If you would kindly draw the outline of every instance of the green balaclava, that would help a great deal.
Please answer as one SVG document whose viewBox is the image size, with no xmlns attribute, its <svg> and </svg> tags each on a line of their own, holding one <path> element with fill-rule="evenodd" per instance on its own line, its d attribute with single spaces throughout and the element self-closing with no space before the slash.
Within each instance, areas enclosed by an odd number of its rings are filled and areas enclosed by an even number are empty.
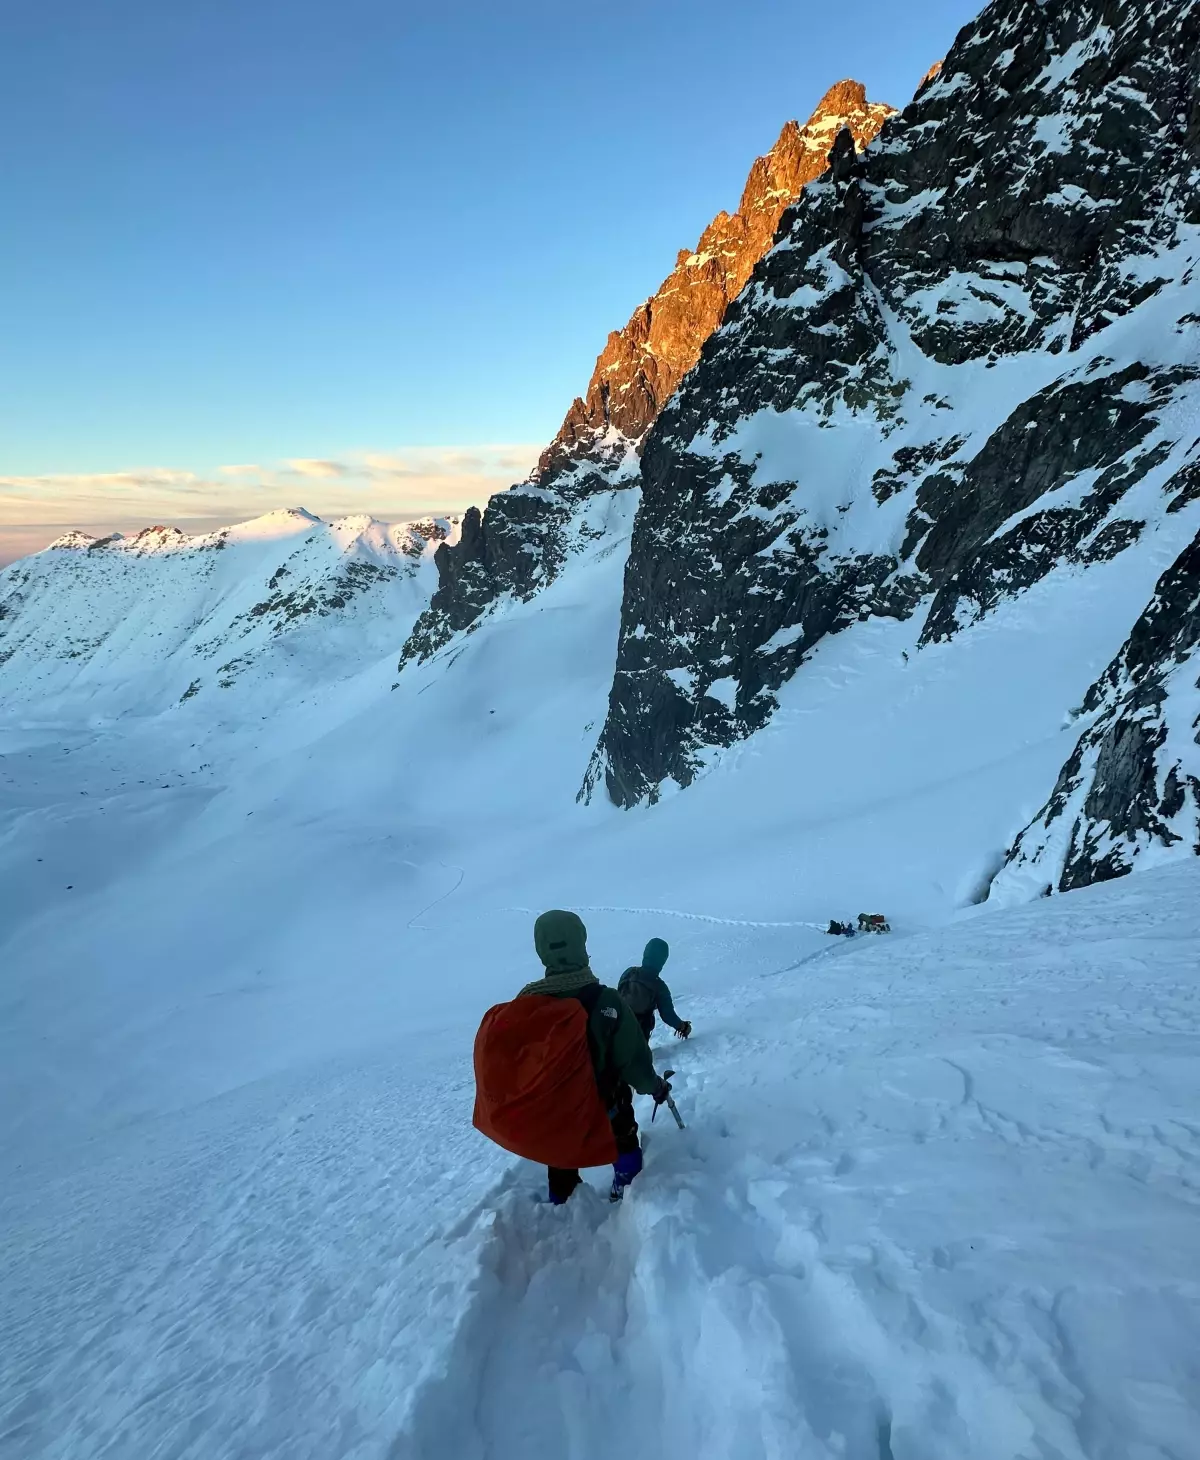
<svg viewBox="0 0 1200 1460">
<path fill-rule="evenodd" d="M 550 910 L 537 917 L 534 929 L 534 943 L 538 956 L 549 974 L 579 971 L 588 967 L 585 926 L 577 914 L 569 911 Z"/>
<path fill-rule="evenodd" d="M 647 944 L 643 954 L 642 967 L 647 970 L 656 974 L 661 973 L 669 956 L 669 946 L 665 941 L 659 938 L 652 938 Z"/>
</svg>

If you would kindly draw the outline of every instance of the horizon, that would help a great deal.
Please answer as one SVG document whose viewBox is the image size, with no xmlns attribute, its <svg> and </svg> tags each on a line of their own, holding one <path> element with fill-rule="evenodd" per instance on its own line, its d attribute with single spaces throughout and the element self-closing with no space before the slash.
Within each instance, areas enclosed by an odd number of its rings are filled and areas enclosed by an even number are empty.
<svg viewBox="0 0 1200 1460">
<path fill-rule="evenodd" d="M 250 527 L 281 518 L 292 518 L 326 526 L 362 519 L 384 526 L 403 525 L 432 519 L 455 523 L 461 520 L 462 512 L 434 510 L 408 518 L 388 517 L 381 518 L 369 513 L 344 513 L 324 514 L 313 512 L 301 503 L 294 503 L 289 506 L 270 508 L 253 517 L 231 521 L 220 518 L 196 518 L 167 523 L 150 523 L 124 531 L 115 528 L 112 532 L 94 531 L 88 527 L 68 528 L 35 552 L 54 547 L 72 537 L 89 538 L 93 543 L 130 542 L 148 534 L 177 531 L 190 541 L 201 541 L 206 537 L 225 530 Z M 30 524 L 34 529 L 57 528 L 55 524 Z"/>
<path fill-rule="evenodd" d="M 418 448 L 393 454 L 369 453 L 352 465 L 331 460 L 291 461 L 274 472 L 256 469 L 253 480 L 245 480 L 245 468 L 223 468 L 208 479 L 191 472 L 157 469 L 108 473 L 62 479 L 63 494 L 56 499 L 78 504 L 78 515 L 42 521 L 4 521 L 12 509 L 34 498 L 20 496 L 18 488 L 0 499 L 0 568 L 42 549 L 71 530 L 96 537 L 130 536 L 150 526 L 176 527 L 188 534 L 203 534 L 289 508 L 307 511 L 327 522 L 358 514 L 391 523 L 462 514 L 471 505 L 482 506 L 487 496 L 524 478 L 535 463 L 542 446 L 486 445 L 434 451 Z M 32 484 L 53 491 L 60 483 L 44 478 Z M 0 489 L 18 480 L 0 476 Z M 109 512 L 104 511 L 106 497 L 114 504 Z"/>
<path fill-rule="evenodd" d="M 852 75 L 873 100 L 902 107 L 978 6 L 944 0 L 902 20 L 879 0 L 870 0 L 852 42 L 824 10 L 751 0 L 738 17 L 745 64 L 732 63 L 718 5 L 662 3 L 638 19 L 637 44 L 597 45 L 590 25 L 560 22 L 545 0 L 525 0 L 503 17 L 467 2 L 431 18 L 358 0 L 337 16 L 306 0 L 282 34 L 268 6 L 222 0 L 201 19 L 126 0 L 102 16 L 72 0 L 63 12 L 9 17 L 0 62 L 0 114 L 23 144 L 0 161 L 13 222 L 0 244 L 0 268 L 23 287 L 11 304 L 0 369 L 5 451 L 0 456 L 0 566 L 72 530 L 130 533 L 150 524 L 221 526 L 301 501 L 322 518 L 363 512 L 390 522 L 462 510 L 525 478 L 587 380 L 610 331 L 621 328 L 718 211 L 735 209 L 748 171 L 791 119 L 803 123 L 830 85 Z"/>
</svg>

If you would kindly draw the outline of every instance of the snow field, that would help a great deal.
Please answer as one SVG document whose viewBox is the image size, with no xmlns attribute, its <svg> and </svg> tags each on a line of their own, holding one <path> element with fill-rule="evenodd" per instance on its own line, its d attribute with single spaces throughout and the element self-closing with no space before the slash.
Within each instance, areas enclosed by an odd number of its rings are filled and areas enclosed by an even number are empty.
<svg viewBox="0 0 1200 1460">
<path fill-rule="evenodd" d="M 5 1460 L 379 1460 L 555 1457 L 865 1457 L 869 1460 L 1195 1460 L 1200 1429 L 1196 1263 L 1195 864 L 1000 914 L 976 906 L 1006 844 L 1038 807 L 1079 730 L 1070 715 L 1148 597 L 1169 544 L 1150 536 L 1111 565 L 1060 571 L 948 644 L 916 652 L 913 625 L 863 623 L 818 647 L 764 733 L 719 755 L 689 792 L 629 813 L 575 800 L 611 683 L 627 519 L 531 604 L 506 606 L 430 663 L 395 672 L 400 639 L 296 697 L 249 672 L 227 696 L 105 722 L 87 697 L 36 719 L 10 705 L 0 723 L 0 1103 L 13 1116 L 0 1126 L 0 1456 Z M 666 1046 L 688 1130 L 655 1122 L 645 1174 L 617 1212 L 590 1189 L 561 1213 L 535 1205 L 542 1181 L 471 1131 L 470 1043 L 482 1011 L 532 976 L 531 916 L 553 904 L 583 911 L 595 969 L 612 982 L 654 933 L 673 945 L 667 973 L 696 1041 Z M 815 929 L 865 910 L 889 914 L 892 938 L 835 942 Z M 1070 637 L 1039 631 L 1069 613 Z"/>
<path fill-rule="evenodd" d="M 657 1065 L 674 1064 L 686 1132 L 654 1124 L 644 1173 L 619 1209 L 590 1187 L 564 1211 L 529 1204 L 539 1177 L 522 1167 L 476 1217 L 476 1285 L 440 1377 L 421 1391 L 394 1457 L 608 1456 L 616 1440 L 627 1456 L 986 1457 L 1196 1456 L 1200 1288 L 1192 1276 L 1200 1126 L 1192 1118 L 1198 1077 L 1185 1049 L 1195 1017 L 1196 868 L 1158 874 L 1105 899 L 1094 893 L 909 939 L 860 940 L 686 1006 L 700 1031 L 693 1043 L 660 1048 Z M 741 966 L 762 962 L 780 934 L 742 933 Z M 729 944 L 709 953 L 727 966 Z"/>
<path fill-rule="evenodd" d="M 697 927 L 667 968 L 698 1035 L 686 1044 L 655 1035 L 658 1068 L 672 1067 L 686 1131 L 648 1118 L 647 1168 L 619 1209 L 602 1195 L 603 1171 L 563 1211 L 535 1204 L 543 1174 L 498 1152 L 469 1129 L 471 1007 L 443 1034 L 404 1043 L 403 1056 L 329 1059 L 97 1137 L 68 1164 L 7 1186 L 1 1208 L 5 1246 L 36 1242 L 39 1258 L 8 1291 L 0 1455 L 319 1456 L 592 1460 L 613 1450 L 641 1457 L 1056 1457 L 1084 1460 L 1198 1455 L 1200 1292 L 1193 1261 L 1200 1141 L 1194 1044 L 1200 875 L 1189 865 L 925 934 L 841 942 L 783 929 Z M 592 914 L 598 942 L 631 948 L 645 929 L 643 914 Z M 505 919 L 482 932 L 497 945 L 524 944 L 527 927 Z"/>
</svg>

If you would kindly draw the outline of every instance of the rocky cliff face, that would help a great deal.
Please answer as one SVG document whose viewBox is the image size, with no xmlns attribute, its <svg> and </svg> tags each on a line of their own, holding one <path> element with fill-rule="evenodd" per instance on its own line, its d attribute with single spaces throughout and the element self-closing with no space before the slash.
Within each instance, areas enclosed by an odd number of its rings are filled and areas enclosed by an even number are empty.
<svg viewBox="0 0 1200 1460">
<path fill-rule="evenodd" d="M 760 728 L 776 708 L 776 693 L 821 639 L 864 617 L 918 618 L 922 646 L 950 639 L 1053 572 L 1078 572 L 1136 550 L 1177 551 L 1194 530 L 1196 409 L 1200 401 L 1200 91 L 1194 59 L 1200 47 L 1200 9 L 1186 0 L 1156 0 L 1136 8 L 1103 0 L 996 0 L 963 32 L 938 73 L 865 154 L 842 133 L 829 172 L 784 213 L 777 238 L 647 436 L 641 459 L 643 496 L 628 563 L 617 666 L 608 715 L 585 789 L 604 782 L 613 800 L 627 806 L 694 779 L 712 752 Z"/>
<path fill-rule="evenodd" d="M 1161 578 L 1151 601 L 1136 623 L 1120 653 L 1089 693 L 1080 713 L 1087 726 L 1045 806 L 1015 844 L 993 891 L 997 902 L 1022 901 L 1042 891 L 1065 891 L 1128 873 L 1137 858 L 1182 848 L 1200 856 L 1200 534 L 1196 535 Z M 1191 491 L 1200 491 L 1200 466 L 1192 467 Z"/>
<path fill-rule="evenodd" d="M 640 305 L 624 328 L 612 333 L 598 360 L 585 395 L 573 402 L 556 437 L 543 454 L 529 482 L 492 497 L 483 513 L 473 509 L 466 515 L 459 544 L 438 553 L 439 588 L 405 649 L 404 659 L 428 657 L 507 592 L 525 598 L 554 579 L 573 546 L 587 533 L 575 519 L 582 502 L 596 493 L 636 484 L 638 451 L 646 432 L 689 369 L 772 242 L 782 214 L 808 184 L 825 172 L 833 140 L 846 128 L 859 149 L 870 143 L 894 109 L 868 100 L 862 84 L 843 80 L 828 91 L 805 126 L 789 121 L 772 150 L 753 164 L 737 212 L 717 214 L 694 250 L 681 250 L 675 268 L 652 298 Z"/>
<path fill-rule="evenodd" d="M 749 278 L 754 267 L 771 246 L 781 217 L 806 186 L 826 172 L 830 149 L 842 128 L 849 130 L 859 150 L 872 141 L 894 109 L 881 103 L 869 103 L 862 84 L 846 79 L 828 90 L 805 126 L 788 121 L 771 151 L 753 163 L 736 213 L 718 213 L 693 250 L 680 250 L 675 268 L 653 297 L 640 306 L 623 329 L 613 332 L 598 359 L 585 396 L 574 400 L 556 437 L 541 458 L 535 478 L 540 481 L 585 459 L 608 460 L 614 439 L 638 443 L 687 372 L 696 364 L 703 346 Z"/>
</svg>

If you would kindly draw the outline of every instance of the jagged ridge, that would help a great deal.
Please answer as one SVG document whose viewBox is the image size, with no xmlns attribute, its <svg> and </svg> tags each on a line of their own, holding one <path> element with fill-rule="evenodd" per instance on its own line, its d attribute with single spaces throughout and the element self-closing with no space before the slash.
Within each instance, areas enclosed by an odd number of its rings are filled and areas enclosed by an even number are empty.
<svg viewBox="0 0 1200 1460">
<path fill-rule="evenodd" d="M 468 510 L 457 545 L 437 554 L 439 585 L 428 611 L 420 618 L 401 660 L 427 658 L 507 592 L 526 598 L 555 579 L 571 548 L 571 514 L 588 495 L 636 484 L 638 451 L 645 433 L 701 351 L 773 239 L 782 214 L 807 184 L 824 173 L 833 139 L 846 127 L 860 148 L 872 141 L 894 108 L 867 100 L 863 85 L 847 79 L 828 90 L 805 127 L 788 121 L 773 148 L 753 164 L 736 213 L 718 213 L 693 250 L 681 250 L 673 272 L 621 330 L 613 332 L 599 357 L 585 396 L 576 399 L 528 482 L 491 498 L 484 513 Z"/>
<path fill-rule="evenodd" d="M 230 689 L 253 667 L 271 677 L 290 668 L 308 625 L 322 622 L 321 643 L 309 641 L 327 676 L 331 648 L 347 674 L 364 659 L 390 652 L 410 628 L 431 587 L 433 549 L 457 531 L 455 518 L 386 525 L 363 515 L 328 523 L 302 509 L 290 509 L 210 533 L 190 536 L 173 527 L 154 526 L 129 537 L 68 533 L 43 551 L 0 571 L 0 690 L 7 705 L 34 700 L 45 704 L 61 693 L 105 702 L 114 711 L 157 712 L 179 702 Z"/>
<path fill-rule="evenodd" d="M 829 89 L 803 128 L 794 120 L 786 123 L 772 149 L 753 163 L 736 213 L 720 212 L 705 230 L 694 250 L 680 250 L 674 270 L 651 298 L 639 307 L 624 328 L 613 332 L 598 359 L 585 396 L 574 400 L 556 437 L 541 458 L 534 479 L 541 481 L 594 454 L 611 453 L 611 434 L 638 443 L 687 372 L 697 363 L 704 343 L 721 322 L 730 302 L 742 291 L 756 263 L 770 247 L 782 214 L 808 184 L 825 173 L 833 141 L 844 126 L 850 131 L 859 150 L 869 144 L 896 109 L 881 103 L 869 103 L 862 83 L 845 79 Z"/>
<path fill-rule="evenodd" d="M 1147 529 L 1175 542 L 1189 526 L 1166 512 L 1188 467 L 1188 404 L 1200 399 L 1195 270 L 1200 250 L 1200 106 L 1194 65 L 1200 12 L 1179 0 L 1131 9 L 1088 0 L 1048 7 L 1022 0 L 997 0 L 959 38 L 940 72 L 862 157 L 843 139 L 828 177 L 808 188 L 783 219 L 778 239 L 648 436 L 642 455 L 643 496 L 626 576 L 618 661 L 608 715 L 586 789 L 602 777 L 619 805 L 655 798 L 665 781 L 686 785 L 704 765 L 708 751 L 754 732 L 772 715 L 778 690 L 822 638 L 864 617 L 925 615 L 922 643 L 947 639 L 1055 569 L 1109 560 L 1136 547 Z"/>
</svg>

